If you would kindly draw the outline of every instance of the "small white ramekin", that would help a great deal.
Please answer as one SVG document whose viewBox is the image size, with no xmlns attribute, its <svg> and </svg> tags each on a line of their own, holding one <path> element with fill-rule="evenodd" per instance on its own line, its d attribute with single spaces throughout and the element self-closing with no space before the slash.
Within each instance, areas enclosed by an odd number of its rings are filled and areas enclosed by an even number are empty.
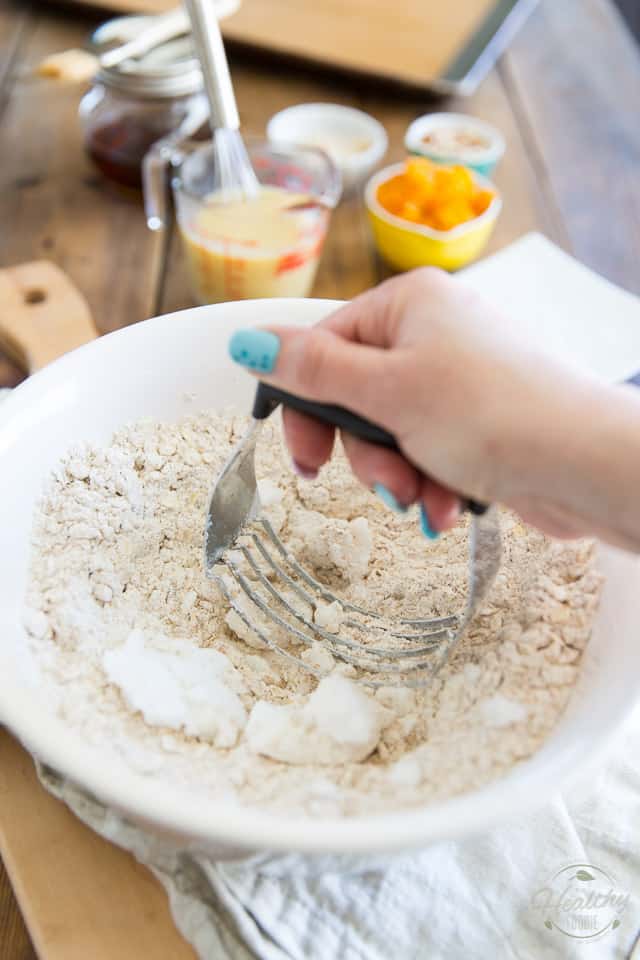
<svg viewBox="0 0 640 960">
<path fill-rule="evenodd" d="M 273 116 L 267 126 L 267 138 L 273 143 L 313 146 L 325 149 L 341 172 L 345 192 L 361 184 L 382 160 L 388 147 L 387 135 L 383 126 L 369 114 L 355 108 L 331 103 L 302 103 L 283 110 Z M 346 156 L 339 156 L 331 152 L 330 141 L 336 137 L 351 137 L 369 141 L 369 146 Z M 323 138 L 327 140 L 327 147 L 323 147 Z"/>
</svg>

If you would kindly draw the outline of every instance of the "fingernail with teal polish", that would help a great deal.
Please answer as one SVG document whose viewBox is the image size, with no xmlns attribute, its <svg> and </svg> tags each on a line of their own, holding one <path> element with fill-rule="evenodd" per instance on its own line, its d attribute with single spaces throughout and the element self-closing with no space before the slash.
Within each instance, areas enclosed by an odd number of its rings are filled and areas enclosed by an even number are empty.
<svg viewBox="0 0 640 960">
<path fill-rule="evenodd" d="M 280 340 L 275 334 L 267 330 L 255 329 L 245 329 L 234 332 L 229 343 L 229 352 L 232 359 L 237 363 L 247 368 L 265 373 L 271 373 L 275 365 L 280 347 Z"/>
<path fill-rule="evenodd" d="M 439 533 L 431 528 L 426 510 L 422 504 L 420 506 L 420 522 L 422 533 L 428 538 L 433 540 L 438 538 Z"/>
<path fill-rule="evenodd" d="M 385 504 L 388 507 L 396 513 L 407 513 L 407 508 L 398 502 L 398 501 L 392 492 L 381 483 L 377 483 L 373 486 L 374 491 Z"/>
</svg>

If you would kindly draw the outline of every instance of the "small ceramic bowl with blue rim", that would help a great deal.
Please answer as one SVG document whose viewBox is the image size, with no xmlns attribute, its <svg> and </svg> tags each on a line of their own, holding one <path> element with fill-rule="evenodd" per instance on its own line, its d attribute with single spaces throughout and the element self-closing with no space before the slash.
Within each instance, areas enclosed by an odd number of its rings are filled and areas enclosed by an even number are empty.
<svg viewBox="0 0 640 960">
<path fill-rule="evenodd" d="M 465 114 L 438 112 L 421 116 L 410 125 L 405 136 L 405 147 L 409 153 L 426 157 L 434 162 L 448 165 L 460 164 L 469 168 L 484 177 L 490 177 L 504 153 L 506 146 L 504 138 L 498 130 L 485 122 Z"/>
</svg>

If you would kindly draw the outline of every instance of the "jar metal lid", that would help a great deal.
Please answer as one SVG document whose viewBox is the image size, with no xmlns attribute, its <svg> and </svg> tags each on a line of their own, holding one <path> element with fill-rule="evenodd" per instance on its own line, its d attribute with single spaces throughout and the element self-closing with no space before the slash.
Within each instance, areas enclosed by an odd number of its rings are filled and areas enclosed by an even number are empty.
<svg viewBox="0 0 640 960">
<path fill-rule="evenodd" d="M 168 41 L 138 58 L 125 61 L 117 66 L 99 70 L 96 76 L 96 82 L 118 91 L 142 98 L 173 98 L 198 93 L 203 89 L 203 81 L 199 63 L 195 55 L 191 39 L 185 36 Z M 99 53 L 115 42 L 124 42 L 134 37 L 148 23 L 145 16 L 117 17 L 100 26 L 92 35 L 91 42 L 94 52 Z"/>
</svg>

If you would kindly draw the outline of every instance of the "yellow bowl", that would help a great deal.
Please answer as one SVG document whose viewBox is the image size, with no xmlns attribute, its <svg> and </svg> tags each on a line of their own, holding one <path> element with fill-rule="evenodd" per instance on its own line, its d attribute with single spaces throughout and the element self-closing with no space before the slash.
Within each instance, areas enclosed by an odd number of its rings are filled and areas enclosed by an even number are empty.
<svg viewBox="0 0 640 960">
<path fill-rule="evenodd" d="M 457 270 L 477 258 L 487 244 L 502 206 L 502 200 L 495 186 L 491 182 L 477 174 L 473 174 L 475 182 L 482 188 L 492 190 L 494 198 L 485 212 L 472 220 L 446 231 L 440 231 L 427 226 L 410 222 L 388 212 L 377 200 L 377 192 L 380 185 L 392 177 L 405 171 L 405 163 L 398 163 L 380 170 L 368 181 L 365 191 L 365 202 L 375 242 L 379 252 L 393 269 L 403 271 L 429 265 L 449 270 Z"/>
</svg>

